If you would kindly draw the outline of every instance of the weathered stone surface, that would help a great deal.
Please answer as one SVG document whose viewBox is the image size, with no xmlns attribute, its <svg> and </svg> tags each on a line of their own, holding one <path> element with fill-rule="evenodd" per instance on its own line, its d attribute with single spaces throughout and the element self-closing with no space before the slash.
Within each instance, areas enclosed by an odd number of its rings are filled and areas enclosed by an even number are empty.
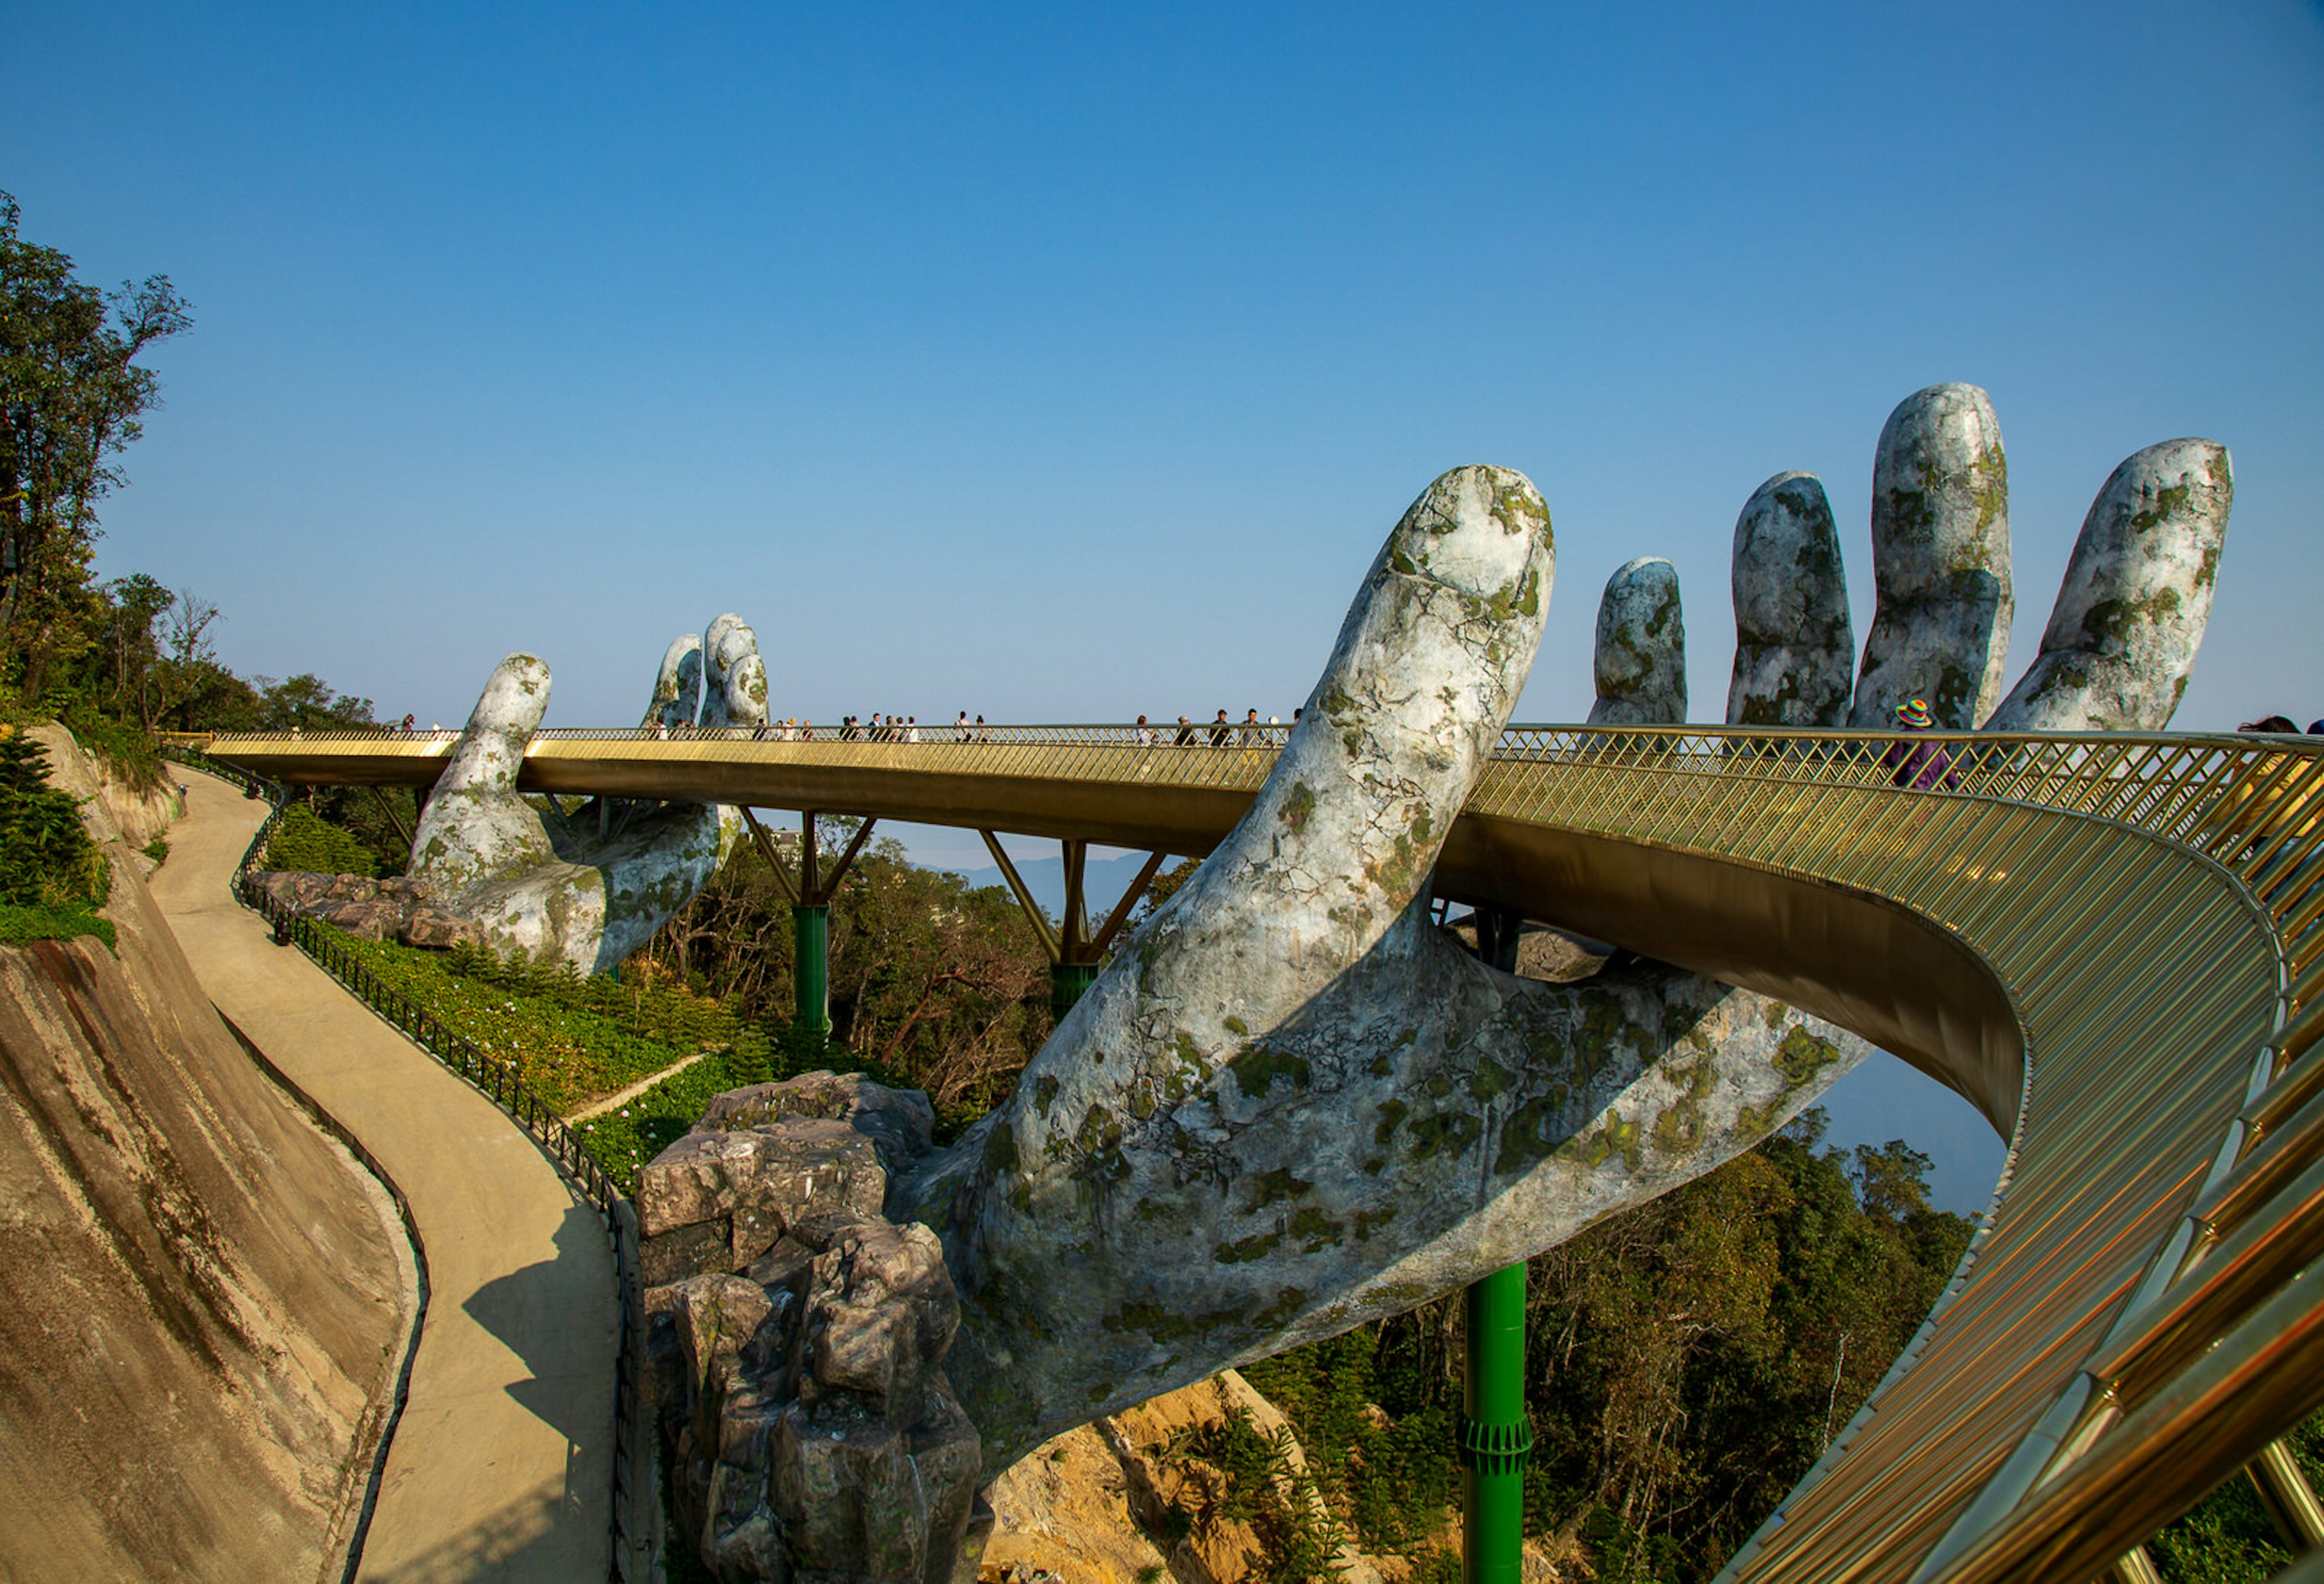
<svg viewBox="0 0 2324 1584">
<path fill-rule="evenodd" d="M 905 1415 L 908 1423 L 925 1418 L 919 1401 L 899 1395 L 921 1390 L 924 1359 L 942 1358 L 958 1324 L 958 1307 L 935 1234 L 921 1225 L 897 1226 L 872 1221 L 842 1235 L 813 1262 L 804 1320 L 802 1362 L 817 1396 L 835 1390 L 853 1393 L 882 1416 Z"/>
<path fill-rule="evenodd" d="M 499 951 L 571 962 L 585 972 L 607 970 L 641 944 L 707 882 L 740 835 L 740 815 L 729 807 L 691 804 L 589 806 L 570 818 L 528 804 L 514 789 L 525 746 L 542 718 L 549 696 L 550 669 L 535 656 L 508 656 L 488 681 L 419 824 L 409 869 L 432 884 L 442 908 L 475 925 L 483 939 Z M 701 640 L 681 636 L 663 659 L 645 723 L 666 732 L 703 724 L 757 725 L 765 720 L 765 677 L 750 628 L 728 614 L 716 620 L 706 673 Z"/>
<path fill-rule="evenodd" d="M 1678 576 L 1674 565 L 1662 557 L 1642 557 L 1626 563 L 1608 579 L 1598 612 L 1593 664 L 1597 696 L 1588 718 L 1590 723 L 1613 725 L 1684 722 L 1687 705 L 1683 624 Z"/>
<path fill-rule="evenodd" d="M 218 1018 L 123 845 L 108 840 L 116 952 L 92 937 L 0 949 L 0 1478 L 10 1515 L 0 1526 L 0 1578 L 51 1580 L 337 1577 L 410 1322 L 401 1228 L 388 1197 L 262 1074 Z"/>
<path fill-rule="evenodd" d="M 650 1387 L 672 1444 L 684 1526 L 702 1559 L 720 1579 L 945 1581 L 966 1526 L 982 1463 L 980 1439 L 941 1368 L 958 1324 L 958 1303 L 938 1239 L 924 1225 L 892 1225 L 879 1217 L 886 1176 L 879 1151 L 926 1147 L 926 1096 L 821 1073 L 718 1097 L 697 1127 L 650 1164 L 641 1181 Z"/>
<path fill-rule="evenodd" d="M 641 1276 L 647 1286 L 673 1283 L 708 1272 L 728 1269 L 732 1253 L 731 1221 L 723 1218 L 691 1224 L 641 1238 L 640 1245 Z"/>
<path fill-rule="evenodd" d="M 1986 718 L 1998 698 L 2013 610 L 2006 465 L 2000 428 L 1987 396 L 1977 386 L 1958 383 L 1932 386 L 1908 398 L 1889 416 L 1876 453 L 1871 516 L 1877 598 L 1848 723 L 1862 730 L 1893 726 L 1895 705 L 1914 696 L 1927 701 L 1938 729 L 1967 731 Z"/>
<path fill-rule="evenodd" d="M 320 915 L 324 921 L 343 932 L 361 939 L 378 942 L 397 936 L 404 922 L 401 910 L 391 899 L 374 898 L 337 902 Z"/>
<path fill-rule="evenodd" d="M 1738 631 L 1726 719 L 1734 725 L 1838 726 L 1846 717 L 1852 693 L 1855 649 L 1840 541 L 1831 509 L 1820 480 L 1811 474 L 1786 471 L 1759 485 L 1738 516 L 1733 544 L 1731 582 Z"/>
<path fill-rule="evenodd" d="M 787 1210 L 815 1208 L 818 1199 L 861 1214 L 878 1215 L 888 1182 L 872 1139 L 839 1119 L 786 1117 L 737 1131 L 693 1129 L 662 1152 L 641 1172 L 637 1200 L 642 1232 L 649 1237 L 713 1219 L 734 1220 L 733 1252 L 736 1267 L 763 1254 L 783 1233 Z"/>
<path fill-rule="evenodd" d="M 2176 710 L 2206 627 L 2233 496 L 2232 462 L 2224 445 L 2190 437 L 2147 447 L 2121 464 L 2102 487 L 2086 517 L 2036 658 L 1988 723 L 2000 731 L 2159 730 Z"/>
<path fill-rule="evenodd" d="M 332 877 L 297 871 L 269 871 L 255 876 L 255 885 L 283 907 L 303 914 L 328 897 L 335 903 L 338 898 L 330 897 L 334 879 L 352 879 L 355 877 Z"/>
<path fill-rule="evenodd" d="M 749 1086 L 714 1096 L 696 1127 L 700 1130 L 734 1130 L 787 1117 L 820 1118 L 840 1120 L 871 1137 L 879 1149 L 881 1163 L 891 1172 L 902 1168 L 929 1150 L 934 1119 L 932 1107 L 923 1091 L 892 1089 L 855 1073 L 811 1073 L 781 1082 Z"/>
<path fill-rule="evenodd" d="M 397 938 L 408 946 L 434 949 L 447 949 L 455 945 L 477 941 L 482 934 L 475 926 L 430 904 L 422 903 L 413 908 L 399 930 Z"/>
<path fill-rule="evenodd" d="M 140 852 L 155 836 L 161 835 L 183 812 L 180 787 L 165 778 L 158 784 L 137 787 L 99 758 L 83 751 L 68 729 L 55 723 L 26 725 L 25 734 L 48 748 L 48 784 L 71 795 L 81 804 L 83 822 L 99 843 L 117 839 L 133 852 Z"/>
</svg>

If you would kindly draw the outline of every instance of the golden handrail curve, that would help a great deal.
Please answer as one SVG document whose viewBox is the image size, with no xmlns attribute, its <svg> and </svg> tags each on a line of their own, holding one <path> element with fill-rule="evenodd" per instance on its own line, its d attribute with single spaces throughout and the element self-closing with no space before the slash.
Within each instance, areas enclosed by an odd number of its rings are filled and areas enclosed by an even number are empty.
<svg viewBox="0 0 2324 1584">
<path fill-rule="evenodd" d="M 1790 1000 L 1881 1043 L 1967 1096 L 2012 1143 L 1992 1207 L 1931 1319 L 1830 1451 L 1727 1569 L 1738 1580 L 2029 1579 L 2092 1577 L 2324 1402 L 2324 1310 L 2304 1269 L 2324 1243 L 2324 742 L 2260 736 L 1925 734 L 1950 756 L 1951 778 L 1926 792 L 1892 787 L 1887 735 L 1832 731 L 1512 727 L 1450 834 L 1437 873 L 1440 895 L 1515 908 Z M 1203 853 L 1230 829 L 1272 765 L 1281 729 L 1234 727 L 1222 743 L 1115 726 L 925 728 L 918 742 L 748 732 L 544 731 L 533 740 L 521 787 L 806 808 Z M 280 780 L 429 785 L 455 734 L 217 735 L 209 751 Z"/>
</svg>

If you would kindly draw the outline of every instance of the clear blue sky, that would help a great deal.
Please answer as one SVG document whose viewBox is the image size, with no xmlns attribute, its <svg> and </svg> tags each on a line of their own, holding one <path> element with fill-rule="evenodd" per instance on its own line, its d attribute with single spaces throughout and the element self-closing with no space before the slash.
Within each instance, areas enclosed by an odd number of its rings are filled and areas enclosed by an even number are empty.
<svg viewBox="0 0 2324 1584">
<path fill-rule="evenodd" d="M 501 654 L 528 647 L 555 668 L 552 723 L 633 721 L 669 637 L 736 609 L 764 640 L 778 712 L 1076 720 L 1251 706 L 1286 716 L 1311 684 L 1357 578 L 1403 506 L 1444 467 L 1484 460 L 1526 470 L 1552 505 L 1562 554 L 1551 631 L 1520 715 L 1573 720 L 1588 708 L 1591 621 L 1606 575 L 1634 554 L 1670 556 L 1685 579 L 1695 717 L 1720 717 L 1732 642 L 1726 576 L 1735 513 L 1759 481 L 1792 466 L 1821 473 L 1840 514 L 1861 622 L 1870 603 L 1866 511 L 1872 445 L 1891 406 L 1921 385 L 1967 379 L 1991 391 L 2009 447 L 2021 607 L 2013 668 L 2029 659 L 2082 512 L 2115 463 L 2151 441 L 2200 433 L 2233 447 L 2239 485 L 2211 631 L 2179 723 L 2219 728 L 2265 711 L 2324 715 L 2324 23 L 2315 4 L 1496 6 L 124 6 L 86 0 L 0 12 L 0 183 L 23 203 L 23 229 L 103 281 L 166 271 L 196 305 L 196 329 L 156 356 L 167 395 L 106 513 L 100 571 L 144 570 L 223 606 L 222 656 L 245 673 L 316 672 L 392 714 L 457 722 Z"/>
</svg>

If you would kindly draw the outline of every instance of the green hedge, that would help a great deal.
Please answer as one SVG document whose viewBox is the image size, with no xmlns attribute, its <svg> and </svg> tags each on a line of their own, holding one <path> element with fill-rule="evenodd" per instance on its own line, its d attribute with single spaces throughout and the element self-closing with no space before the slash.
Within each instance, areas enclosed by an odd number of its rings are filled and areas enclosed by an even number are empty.
<svg viewBox="0 0 2324 1584">
<path fill-rule="evenodd" d="M 272 870 L 375 877 L 377 860 L 371 849 L 347 832 L 319 818 L 302 804 L 291 804 L 284 809 L 282 818 L 268 842 L 265 867 Z"/>
</svg>

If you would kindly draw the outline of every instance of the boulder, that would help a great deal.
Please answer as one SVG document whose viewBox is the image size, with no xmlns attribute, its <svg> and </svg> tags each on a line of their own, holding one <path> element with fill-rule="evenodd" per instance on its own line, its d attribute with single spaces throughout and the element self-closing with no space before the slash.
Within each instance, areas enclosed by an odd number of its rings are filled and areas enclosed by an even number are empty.
<svg viewBox="0 0 2324 1584">
<path fill-rule="evenodd" d="M 423 901 L 415 905 L 398 934 L 398 939 L 408 946 L 445 950 L 460 944 L 475 944 L 481 938 L 476 926 Z"/>
<path fill-rule="evenodd" d="M 724 1221 L 730 1229 L 731 1257 L 724 1268 L 739 1269 L 770 1249 L 783 1236 L 790 1218 L 823 1204 L 876 1218 L 882 1207 L 887 1182 L 873 1140 L 841 1121 L 815 1118 L 786 1118 L 736 1132 L 692 1130 L 663 1151 L 641 1174 L 637 1199 L 641 1233 L 650 1242 L 683 1228 Z"/>
<path fill-rule="evenodd" d="M 881 1216 L 890 1168 L 927 1148 L 931 1117 L 925 1095 L 818 1073 L 717 1096 L 696 1126 L 645 1167 L 637 1198 L 648 1330 L 646 1385 L 670 1446 L 680 1531 L 718 1579 L 868 1580 L 889 1584 L 945 1584 L 966 1533 L 982 1465 L 981 1441 L 941 1368 L 959 1325 L 959 1305 L 937 1238 L 923 1225 L 890 1223 Z"/>
<path fill-rule="evenodd" d="M 254 877 L 257 888 L 296 916 L 317 917 L 363 940 L 395 939 L 410 946 L 439 949 L 482 940 L 479 927 L 430 900 L 434 889 L 427 880 L 405 876 L 378 879 L 355 875 L 323 875 L 296 871 L 266 871 Z"/>
<path fill-rule="evenodd" d="M 713 1097 L 697 1125 L 698 1129 L 731 1131 L 752 1128 L 785 1117 L 820 1118 L 842 1121 L 874 1140 L 885 1168 L 894 1174 L 931 1148 L 933 1110 L 924 1092 L 890 1088 L 859 1075 L 818 1072 L 781 1082 L 748 1086 Z"/>
<path fill-rule="evenodd" d="M 393 905 L 385 899 L 374 898 L 337 901 L 319 915 L 324 921 L 346 934 L 369 941 L 383 941 L 397 935 L 403 922 Z"/>
</svg>

